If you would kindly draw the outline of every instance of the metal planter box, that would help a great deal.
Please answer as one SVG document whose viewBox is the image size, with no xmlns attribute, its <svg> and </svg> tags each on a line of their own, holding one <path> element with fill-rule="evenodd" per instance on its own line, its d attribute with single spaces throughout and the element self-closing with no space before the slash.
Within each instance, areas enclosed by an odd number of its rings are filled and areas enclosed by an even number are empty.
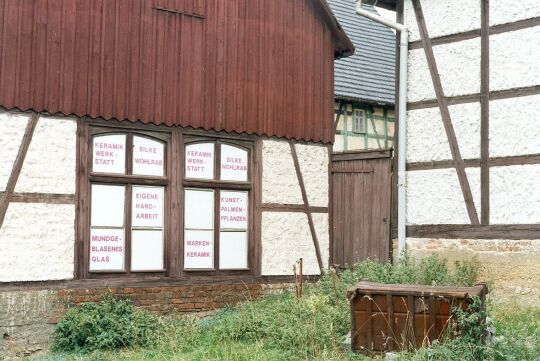
<svg viewBox="0 0 540 361">
<path fill-rule="evenodd" d="M 410 285 L 385 284 L 362 281 L 348 289 L 347 296 L 350 301 L 351 321 L 352 325 L 351 334 L 351 346 L 353 351 L 359 352 L 370 355 L 419 347 L 442 337 L 452 322 L 452 307 L 460 307 L 465 310 L 472 302 L 472 297 L 479 296 L 485 305 L 486 285 L 482 284 L 471 287 L 449 287 Z"/>
</svg>

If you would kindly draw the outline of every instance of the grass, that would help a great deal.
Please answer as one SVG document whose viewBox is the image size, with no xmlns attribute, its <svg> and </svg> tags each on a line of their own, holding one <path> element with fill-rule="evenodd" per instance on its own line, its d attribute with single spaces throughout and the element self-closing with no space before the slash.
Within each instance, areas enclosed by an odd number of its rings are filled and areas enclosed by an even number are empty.
<svg viewBox="0 0 540 361">
<path fill-rule="evenodd" d="M 344 290 L 359 279 L 365 278 L 386 283 L 413 283 L 422 280 L 424 284 L 444 284 L 467 285 L 475 282 L 476 262 L 464 262 L 449 272 L 444 260 L 431 257 L 424 262 L 416 263 L 410 260 L 399 266 L 383 265 L 367 261 L 355 266 L 352 270 L 343 272 L 339 278 L 331 274 L 325 275 L 317 284 L 306 287 L 303 297 L 299 301 L 293 293 L 281 293 L 219 311 L 213 317 L 200 320 L 192 318 L 168 316 L 160 319 L 161 329 L 153 334 L 152 346 L 124 348 L 113 352 L 105 350 L 82 354 L 72 353 L 51 353 L 34 360 L 44 361 L 151 360 L 247 360 L 251 361 L 308 360 L 370 360 L 365 357 L 348 352 L 342 347 L 343 335 L 349 331 L 349 312 Z M 515 306 L 491 305 L 487 308 L 497 328 L 497 342 L 488 347 L 476 342 L 466 342 L 462 339 L 448 340 L 414 352 L 399 354 L 398 360 L 540 360 L 540 309 Z"/>
</svg>

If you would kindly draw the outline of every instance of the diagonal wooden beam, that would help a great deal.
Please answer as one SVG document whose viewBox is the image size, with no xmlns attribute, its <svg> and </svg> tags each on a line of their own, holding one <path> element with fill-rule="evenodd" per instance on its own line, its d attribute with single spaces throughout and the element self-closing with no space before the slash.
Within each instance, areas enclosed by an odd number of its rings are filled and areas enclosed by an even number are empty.
<svg viewBox="0 0 540 361">
<path fill-rule="evenodd" d="M 344 102 L 340 102 L 340 104 L 337 117 L 336 118 L 334 124 L 334 136 L 335 136 L 337 129 L 338 124 L 341 117 L 344 105 Z M 346 119 L 345 120 L 346 122 Z"/>
<path fill-rule="evenodd" d="M 489 0 L 481 0 L 481 69 L 480 73 L 481 77 L 481 95 L 480 99 L 481 113 L 480 135 L 481 135 L 480 144 L 481 170 L 481 224 L 486 225 L 490 223 L 490 180 L 489 147 L 489 103 L 490 99 L 489 84 L 489 4 Z"/>
<path fill-rule="evenodd" d="M 305 186 L 302 175 L 294 142 L 291 139 L 289 142 L 291 153 L 293 160 L 295 168 L 296 173 L 300 187 L 303 200 L 304 211 L 307 215 L 310 231 L 315 249 L 317 261 L 321 274 L 323 273 L 324 269 L 320 248 L 314 225 L 314 224 Z"/>
<path fill-rule="evenodd" d="M 435 59 L 430 38 L 425 23 L 425 21 L 420 2 L 419 0 L 412 0 L 414 10 L 424 50 L 431 76 L 441 116 L 449 143 L 455 169 L 457 173 L 470 221 L 473 224 L 480 224 L 469 183 L 465 170 L 454 129 L 452 124 L 447 102 L 445 97 L 440 78 Z"/>
<path fill-rule="evenodd" d="M 4 191 L 0 198 L 0 228 L 2 227 L 8 207 L 10 201 L 12 196 L 26 156 L 33 134 L 39 118 L 39 114 L 33 112 L 27 123 L 24 135 L 23 136 L 19 150 L 13 165 L 11 173 Z"/>
</svg>

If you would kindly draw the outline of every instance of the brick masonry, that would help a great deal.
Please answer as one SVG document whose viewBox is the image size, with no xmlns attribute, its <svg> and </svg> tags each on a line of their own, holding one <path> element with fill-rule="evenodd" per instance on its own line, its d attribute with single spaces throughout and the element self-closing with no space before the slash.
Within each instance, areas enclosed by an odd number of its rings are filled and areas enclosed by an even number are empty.
<svg viewBox="0 0 540 361">
<path fill-rule="evenodd" d="M 111 292 L 118 297 L 131 300 L 135 306 L 161 314 L 177 313 L 181 314 L 196 313 L 204 317 L 217 309 L 258 298 L 268 294 L 290 289 L 295 286 L 289 283 L 255 284 L 210 284 L 152 287 L 90 288 L 28 289 L 16 289 L 0 292 L 0 361 L 4 357 L 20 357 L 42 352 L 47 349 L 50 344 L 54 326 L 65 312 L 70 308 L 82 303 L 99 301 L 104 294 Z"/>
</svg>

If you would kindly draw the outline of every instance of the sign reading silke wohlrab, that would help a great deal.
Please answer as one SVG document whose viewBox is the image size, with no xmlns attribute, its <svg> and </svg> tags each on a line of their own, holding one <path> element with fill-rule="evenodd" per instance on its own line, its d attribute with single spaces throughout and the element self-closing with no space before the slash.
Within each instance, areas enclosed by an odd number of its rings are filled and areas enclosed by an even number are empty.
<svg viewBox="0 0 540 361">
<path fill-rule="evenodd" d="M 144 137 L 134 136 L 133 141 L 133 174 L 153 176 L 164 176 L 164 147 L 163 143 Z"/>
</svg>

